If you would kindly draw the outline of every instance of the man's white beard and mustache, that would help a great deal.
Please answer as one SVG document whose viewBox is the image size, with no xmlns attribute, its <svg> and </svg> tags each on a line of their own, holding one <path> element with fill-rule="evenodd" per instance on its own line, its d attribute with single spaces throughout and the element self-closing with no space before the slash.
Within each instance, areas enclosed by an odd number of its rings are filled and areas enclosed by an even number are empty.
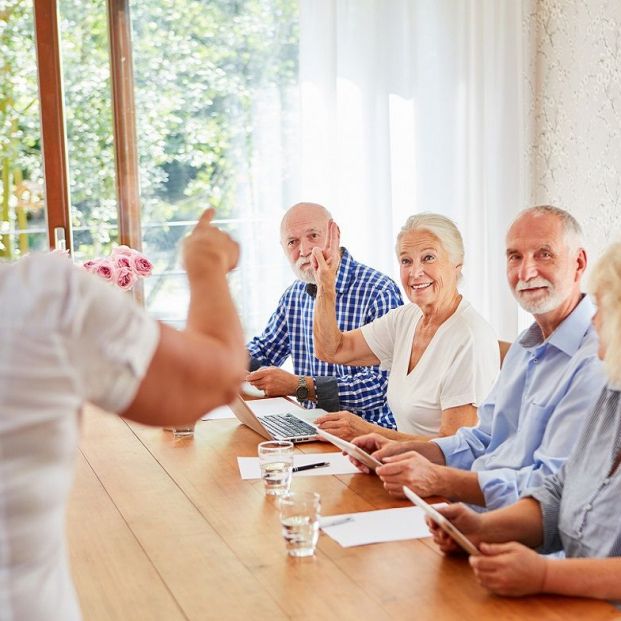
<svg viewBox="0 0 621 621">
<path fill-rule="evenodd" d="M 559 290 L 549 281 L 542 277 L 537 277 L 524 281 L 518 281 L 512 293 L 522 308 L 528 312 L 535 315 L 544 314 L 554 310 L 562 303 L 566 296 L 566 292 Z M 531 301 L 525 296 L 520 295 L 520 292 L 526 289 L 538 288 L 536 287 L 545 287 L 547 291 L 538 293 L 539 296 L 544 295 L 540 299 Z"/>
<path fill-rule="evenodd" d="M 307 283 L 316 284 L 314 274 L 311 265 L 309 257 L 300 257 L 295 263 L 291 263 L 292 270 L 293 270 L 296 277 L 303 282 Z"/>
</svg>

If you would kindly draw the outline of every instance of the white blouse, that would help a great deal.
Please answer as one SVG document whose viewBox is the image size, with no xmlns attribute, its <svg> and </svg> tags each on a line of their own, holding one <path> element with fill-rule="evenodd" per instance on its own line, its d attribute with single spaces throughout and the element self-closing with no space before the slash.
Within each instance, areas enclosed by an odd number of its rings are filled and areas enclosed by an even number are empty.
<svg viewBox="0 0 621 621">
<path fill-rule="evenodd" d="M 470 404 L 477 405 L 486 397 L 496 378 L 500 365 L 499 347 L 496 335 L 488 322 L 476 312 L 469 302 L 463 299 L 457 309 L 438 329 L 414 369 L 408 374 L 408 369 L 416 327 L 423 314 L 419 307 L 411 303 L 393 310 L 362 328 L 362 333 L 369 347 L 380 360 L 381 368 L 389 371 L 387 399 L 396 421 L 398 430 L 407 433 L 425 435 L 438 435 L 440 428 L 442 411 L 454 407 Z"/>
</svg>

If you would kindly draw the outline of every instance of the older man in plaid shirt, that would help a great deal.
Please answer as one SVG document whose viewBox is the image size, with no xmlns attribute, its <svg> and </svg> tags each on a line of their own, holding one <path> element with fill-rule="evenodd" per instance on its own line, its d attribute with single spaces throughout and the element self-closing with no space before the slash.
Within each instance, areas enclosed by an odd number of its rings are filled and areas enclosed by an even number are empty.
<svg viewBox="0 0 621 621">
<path fill-rule="evenodd" d="M 328 411 L 349 410 L 369 421 L 390 428 L 395 428 L 394 418 L 386 402 L 387 373 L 375 366 L 357 367 L 325 363 L 314 356 L 312 329 L 315 291 L 314 276 L 310 261 L 312 248 L 325 246 L 331 214 L 322 206 L 312 203 L 298 203 L 288 210 L 281 223 L 281 242 L 297 279 L 283 294 L 263 333 L 250 341 L 247 346 L 250 357 L 250 372 L 248 381 L 271 397 L 293 395 L 308 408 L 319 407 Z M 337 297 L 336 306 L 339 328 L 343 331 L 359 328 L 402 304 L 400 292 L 394 281 L 381 273 L 355 261 L 346 249 L 342 248 L 336 284 Z M 292 358 L 295 375 L 279 368 L 289 356 Z"/>
</svg>

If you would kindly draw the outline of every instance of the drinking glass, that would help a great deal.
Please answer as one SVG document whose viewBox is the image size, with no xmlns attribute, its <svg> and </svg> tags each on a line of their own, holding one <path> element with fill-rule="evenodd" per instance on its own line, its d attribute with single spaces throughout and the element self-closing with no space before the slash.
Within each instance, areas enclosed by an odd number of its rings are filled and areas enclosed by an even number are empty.
<svg viewBox="0 0 621 621">
<path fill-rule="evenodd" d="M 291 483 L 293 462 L 293 443 L 289 441 L 274 441 L 261 442 L 258 446 L 258 453 L 261 472 L 261 476 L 264 482 L 266 495 L 273 495 L 280 496 L 288 491 Z"/>
<path fill-rule="evenodd" d="M 195 425 L 195 424 L 178 427 L 172 427 L 173 436 L 175 439 L 180 438 L 184 438 L 193 436 L 194 432 Z"/>
<path fill-rule="evenodd" d="M 314 554 L 319 535 L 320 503 L 320 494 L 313 492 L 289 492 L 279 498 L 280 510 L 280 519 L 282 527 L 282 533 L 285 540 L 288 554 L 294 557 L 306 557 Z"/>
</svg>

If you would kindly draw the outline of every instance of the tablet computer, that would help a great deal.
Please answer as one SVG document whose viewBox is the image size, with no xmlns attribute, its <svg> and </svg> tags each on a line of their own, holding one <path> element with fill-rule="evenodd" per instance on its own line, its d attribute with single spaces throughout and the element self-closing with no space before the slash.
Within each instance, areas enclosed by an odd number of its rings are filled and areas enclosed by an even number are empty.
<svg viewBox="0 0 621 621">
<path fill-rule="evenodd" d="M 467 552 L 472 555 L 480 555 L 480 552 L 472 542 L 445 517 L 441 514 L 433 507 L 406 486 L 403 486 L 403 492 L 410 501 L 425 512 L 428 516 Z"/>
<path fill-rule="evenodd" d="M 368 467 L 372 471 L 383 464 L 377 459 L 373 457 L 368 453 L 359 447 L 349 442 L 319 428 L 317 428 L 316 433 L 336 446 L 349 455 L 350 455 Z"/>
</svg>

